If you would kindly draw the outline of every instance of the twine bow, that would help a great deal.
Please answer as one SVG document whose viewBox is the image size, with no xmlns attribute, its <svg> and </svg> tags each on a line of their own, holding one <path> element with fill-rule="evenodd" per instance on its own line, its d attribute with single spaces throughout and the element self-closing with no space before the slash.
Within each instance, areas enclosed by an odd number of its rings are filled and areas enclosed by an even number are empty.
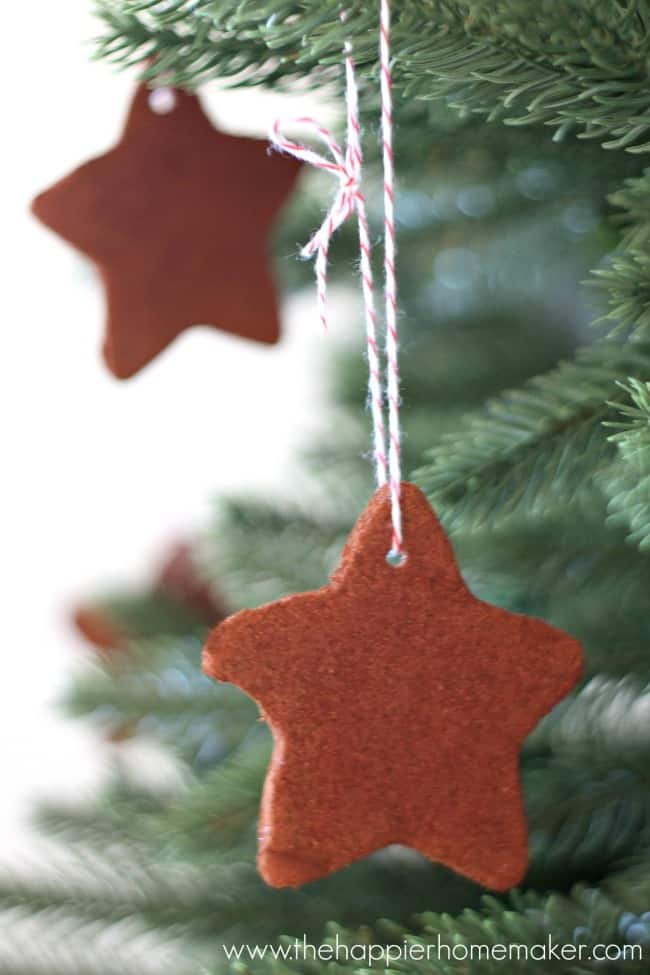
<svg viewBox="0 0 650 975">
<path fill-rule="evenodd" d="M 311 117 L 304 116 L 285 121 L 276 120 L 271 132 L 271 142 L 275 148 L 335 176 L 339 184 L 332 204 L 321 226 L 301 250 L 301 257 L 310 258 L 316 254 L 315 270 L 317 279 L 319 316 L 323 328 L 327 330 L 327 273 L 329 248 L 332 237 L 340 226 L 356 212 L 358 217 L 362 267 L 362 274 L 367 280 L 370 298 L 374 306 L 372 274 L 370 267 L 370 250 L 364 197 L 361 189 L 362 159 L 358 113 L 358 94 L 350 43 L 345 44 L 346 60 L 347 145 L 344 153 L 332 132 Z M 284 127 L 296 125 L 306 129 L 329 149 L 329 157 L 283 136 L 281 131 Z"/>
<path fill-rule="evenodd" d="M 323 328 L 327 330 L 327 285 L 328 255 L 331 239 L 338 228 L 356 212 L 357 217 L 369 372 L 369 401 L 373 424 L 373 452 L 378 486 L 389 485 L 393 531 L 391 556 L 403 558 L 403 545 L 400 496 L 401 491 L 399 402 L 399 382 L 397 336 L 395 266 L 395 238 L 393 204 L 392 113 L 390 55 L 390 0 L 380 0 L 380 49 L 384 184 L 384 215 L 387 388 L 389 432 L 387 455 L 380 363 L 377 341 L 376 315 L 369 234 L 365 202 L 361 186 L 362 161 L 357 84 L 350 40 L 344 46 L 346 80 L 345 93 L 347 120 L 347 136 L 345 153 L 331 132 L 312 117 L 305 116 L 284 122 L 276 121 L 270 135 L 273 147 L 336 177 L 338 186 L 333 202 L 321 226 L 301 251 L 301 257 L 316 257 L 317 300 L 319 317 Z M 329 157 L 281 135 L 284 125 L 299 125 L 309 130 L 329 150 Z M 346 20 L 345 11 L 340 18 Z"/>
</svg>

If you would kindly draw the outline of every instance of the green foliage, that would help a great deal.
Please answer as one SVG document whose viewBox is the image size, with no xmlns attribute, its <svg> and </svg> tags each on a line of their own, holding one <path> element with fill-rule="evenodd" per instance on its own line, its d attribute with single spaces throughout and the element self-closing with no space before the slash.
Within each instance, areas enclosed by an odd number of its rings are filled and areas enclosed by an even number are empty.
<svg viewBox="0 0 650 975">
<path fill-rule="evenodd" d="M 608 424 L 619 431 L 609 438 L 618 448 L 618 462 L 604 473 L 603 482 L 609 498 L 610 521 L 625 525 L 629 531 L 629 539 L 638 544 L 641 550 L 646 551 L 650 548 L 650 383 L 631 378 L 622 388 L 629 398 L 627 402 L 619 405 L 619 412 L 625 419 Z"/>
<path fill-rule="evenodd" d="M 533 17 L 529 0 L 451 2 L 447 0 L 395 0 L 394 7 L 394 44 L 397 88 L 416 98 L 451 97 L 454 105 L 515 124 L 540 122 L 554 126 L 559 135 L 578 127 L 586 137 L 606 140 L 607 147 L 643 149 L 650 123 L 646 115 L 647 56 L 650 45 L 650 19 L 646 2 L 609 0 L 569 0 L 535 4 Z M 294 75 L 320 81 L 330 65 L 338 63 L 346 32 L 353 36 L 358 64 L 376 72 L 377 8 L 372 0 L 357 0 L 349 6 L 351 15 L 345 28 L 341 25 L 337 0 L 188 0 L 170 3 L 147 0 L 100 0 L 99 11 L 106 25 L 98 53 L 129 64 L 155 55 L 157 64 L 147 72 L 171 71 L 180 84 L 195 84 L 213 77 L 238 79 L 240 83 L 270 83 Z"/>
<path fill-rule="evenodd" d="M 564 505 L 591 486 L 587 473 L 607 462 L 613 452 L 602 424 L 613 414 L 615 398 L 625 403 L 626 389 L 616 384 L 633 372 L 650 375 L 650 350 L 644 346 L 601 343 L 580 351 L 575 360 L 562 363 L 549 373 L 533 378 L 522 388 L 509 391 L 487 402 L 481 411 L 467 417 L 463 425 L 463 437 L 448 433 L 429 454 L 427 464 L 416 473 L 416 479 L 438 505 L 454 519 L 470 517 L 478 523 L 498 515 L 505 517 L 522 507 L 534 515 L 537 504 L 549 505 L 555 495 L 558 504 Z"/>
<path fill-rule="evenodd" d="M 161 592 L 154 589 L 140 592 L 123 592 L 106 594 L 96 603 L 91 604 L 93 610 L 104 616 L 118 635 L 131 640 L 144 640 L 154 637 L 161 632 L 183 636 L 193 632 L 202 635 L 205 630 L 205 623 L 197 618 L 191 609 L 170 598 Z"/>
<path fill-rule="evenodd" d="M 613 333 L 628 331 L 635 337 L 646 338 L 650 332 L 650 256 L 642 250 L 630 250 L 614 257 L 609 268 L 597 269 L 594 273 L 607 290 L 609 303 L 612 307 L 605 319 L 613 319 L 616 323 Z"/>
<path fill-rule="evenodd" d="M 113 739 L 129 738 L 135 735 L 152 736 L 173 747 L 191 764 L 212 764 L 218 757 L 227 755 L 246 733 L 255 712 L 254 706 L 232 687 L 217 685 L 200 671 L 201 641 L 187 637 L 184 641 L 159 635 L 158 640 L 133 644 L 129 655 L 116 650 L 98 666 L 78 679 L 66 700 L 67 709 L 72 715 L 90 717 L 103 732 Z"/>
<path fill-rule="evenodd" d="M 258 605 L 297 591 L 317 588 L 325 583 L 339 553 L 349 527 L 348 519 L 333 511 L 328 518 L 323 509 L 314 511 L 311 498 L 309 504 L 296 503 L 283 509 L 261 501 L 232 500 L 220 502 L 211 533 L 212 544 L 206 542 L 204 549 L 204 569 L 211 577 L 221 579 L 229 603 L 237 608 Z"/>
<path fill-rule="evenodd" d="M 531 832 L 531 863 L 526 883 L 544 889 L 564 886 L 567 875 L 596 882 L 626 858 L 645 855 L 650 841 L 649 742 L 643 732 L 643 719 L 650 703 L 647 684 L 629 679 L 603 680 L 599 678 L 591 681 L 578 693 L 561 704 L 536 730 L 526 744 L 522 758 L 522 768 L 527 800 L 527 811 Z"/>
<path fill-rule="evenodd" d="M 374 945 L 378 947 L 419 946 L 419 952 L 407 961 L 392 956 L 384 970 L 402 972 L 438 972 L 451 975 L 464 971 L 495 975 L 507 965 L 507 971 L 525 974 L 534 971 L 598 972 L 604 970 L 602 961 L 586 961 L 596 945 L 629 946 L 633 943 L 627 918 L 635 909 L 641 913 L 647 901 L 649 891 L 648 882 L 636 865 L 616 872 L 602 890 L 580 884 L 568 896 L 515 892 L 506 902 L 485 896 L 480 909 L 468 909 L 456 916 L 445 913 L 423 912 L 406 927 L 385 919 L 357 929 L 334 924 L 327 925 L 322 944 L 332 946 Z M 535 960 L 536 954 L 527 959 L 523 949 L 548 943 L 549 938 L 556 946 L 585 944 L 582 966 Z M 327 963 L 289 959 L 257 961 L 252 965 L 238 965 L 235 971 L 275 972 L 284 975 L 325 970 Z M 477 949 L 497 945 L 519 945 L 523 950 L 507 961 L 486 959 Z M 621 961 L 608 964 L 606 971 L 645 972 L 648 959 L 621 955 Z M 336 970 L 361 973 L 369 969 L 340 951 Z M 280 940 L 281 947 L 291 950 L 292 938 Z M 474 955 L 462 949 L 476 946 Z"/>
</svg>

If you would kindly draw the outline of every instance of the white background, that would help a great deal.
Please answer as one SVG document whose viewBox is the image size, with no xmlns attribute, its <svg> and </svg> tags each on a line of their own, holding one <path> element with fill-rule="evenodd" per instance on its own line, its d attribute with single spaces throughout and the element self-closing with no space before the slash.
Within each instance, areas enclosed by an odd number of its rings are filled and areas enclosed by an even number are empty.
<svg viewBox="0 0 650 975">
<path fill-rule="evenodd" d="M 0 851 L 11 854 L 22 834 L 21 822 L 33 796 L 80 794 L 90 789 L 102 760 L 93 735 L 79 722 L 64 722 L 52 707 L 82 649 L 67 620 L 75 601 L 113 584 L 139 582 L 167 542 L 204 522 L 214 490 L 240 485 L 256 490 L 285 483 L 292 453 L 312 426 L 319 397 L 319 358 L 327 352 L 314 315 L 311 292 L 285 308 L 286 340 L 272 350 L 204 329 L 190 329 L 137 378 L 122 383 L 111 378 L 101 362 L 102 296 L 92 268 L 27 213 L 30 198 L 83 160 L 108 148 L 118 134 L 134 80 L 103 63 L 91 63 L 92 39 L 98 29 L 89 0 L 31 1 L 28 14 L 22 4 L 10 4 L 3 13 L 4 131 L 2 194 L 3 273 L 2 278 L 2 501 L 2 679 L 0 683 L 1 756 Z M 209 91 L 209 104 L 222 119 L 263 134 L 277 106 L 255 94 L 226 95 Z"/>
</svg>

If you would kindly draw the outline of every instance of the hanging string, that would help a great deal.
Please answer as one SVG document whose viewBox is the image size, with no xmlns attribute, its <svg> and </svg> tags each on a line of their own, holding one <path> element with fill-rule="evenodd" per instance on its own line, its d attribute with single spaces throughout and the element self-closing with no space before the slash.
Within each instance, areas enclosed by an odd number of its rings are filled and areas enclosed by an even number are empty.
<svg viewBox="0 0 650 975">
<path fill-rule="evenodd" d="M 327 330 L 327 276 L 329 244 L 336 230 L 356 212 L 357 216 L 369 376 L 368 389 L 373 428 L 373 451 L 376 479 L 380 487 L 388 484 L 391 502 L 392 544 L 387 559 L 394 565 L 401 564 L 404 558 L 400 496 L 401 483 L 400 458 L 399 385 L 396 300 L 395 241 L 393 195 L 394 178 L 392 144 L 392 106 L 390 52 L 390 0 L 381 0 L 380 21 L 380 50 L 384 191 L 385 298 L 388 419 L 388 453 L 387 457 L 382 391 L 370 242 L 365 201 L 361 186 L 362 168 L 358 91 L 351 41 L 344 44 L 346 82 L 345 89 L 347 128 L 345 154 L 330 131 L 308 116 L 273 123 L 271 141 L 274 147 L 335 176 L 339 183 L 335 198 L 320 228 L 302 249 L 301 256 L 308 258 L 316 256 L 317 301 L 319 317 L 323 328 Z M 329 150 L 330 158 L 282 136 L 284 126 L 299 125 L 311 131 Z M 340 19 L 345 22 L 348 16 L 343 12 Z"/>
<path fill-rule="evenodd" d="M 399 564 L 403 557 L 403 540 L 401 510 L 401 437 L 399 410 L 399 387 L 396 268 L 395 261 L 394 186 L 391 53 L 390 48 L 391 13 L 390 0 L 380 0 L 380 69 L 384 210 L 384 287 L 386 336 L 385 340 L 388 408 L 388 467 L 393 535 L 390 557 Z"/>
</svg>

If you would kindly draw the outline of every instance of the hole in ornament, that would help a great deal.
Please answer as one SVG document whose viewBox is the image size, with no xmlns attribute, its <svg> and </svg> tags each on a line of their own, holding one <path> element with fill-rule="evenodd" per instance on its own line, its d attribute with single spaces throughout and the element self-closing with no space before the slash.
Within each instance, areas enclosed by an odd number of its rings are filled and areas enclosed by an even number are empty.
<svg viewBox="0 0 650 975">
<path fill-rule="evenodd" d="M 386 561 L 388 565 L 394 568 L 398 568 L 403 567 L 407 560 L 407 554 L 403 551 L 390 550 L 386 556 Z"/>
<path fill-rule="evenodd" d="M 177 100 L 176 95 L 172 88 L 166 86 L 153 89 L 150 93 L 148 100 L 151 110 L 156 114 L 162 115 L 170 113 L 176 105 Z"/>
</svg>

